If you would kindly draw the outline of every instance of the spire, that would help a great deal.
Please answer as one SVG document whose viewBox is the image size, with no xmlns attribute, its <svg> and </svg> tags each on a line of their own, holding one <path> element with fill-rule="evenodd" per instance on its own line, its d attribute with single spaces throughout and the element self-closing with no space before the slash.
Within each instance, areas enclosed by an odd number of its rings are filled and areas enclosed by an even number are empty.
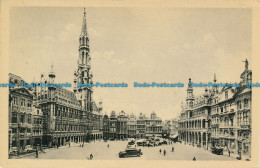
<svg viewBox="0 0 260 168">
<path fill-rule="evenodd" d="M 87 29 L 86 16 L 86 10 L 84 6 L 84 12 L 83 21 L 82 25 L 81 36 L 87 36 Z"/>
<path fill-rule="evenodd" d="M 216 74 L 214 72 L 214 81 L 213 79 L 214 83 L 216 83 L 217 79 L 216 78 Z"/>
<path fill-rule="evenodd" d="M 55 76 L 56 76 L 54 71 L 53 68 L 53 63 L 52 61 L 51 69 L 49 73 L 49 77 L 51 78 L 55 78 Z"/>
</svg>

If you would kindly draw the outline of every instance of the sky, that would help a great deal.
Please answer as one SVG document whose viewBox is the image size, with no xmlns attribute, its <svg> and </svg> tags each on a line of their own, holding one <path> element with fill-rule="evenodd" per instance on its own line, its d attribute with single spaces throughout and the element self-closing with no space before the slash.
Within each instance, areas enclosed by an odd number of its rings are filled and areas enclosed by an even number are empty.
<svg viewBox="0 0 260 168">
<path fill-rule="evenodd" d="M 113 109 L 118 114 L 122 109 L 128 114 L 137 114 L 141 112 L 149 116 L 154 110 L 161 119 L 173 119 L 181 112 L 181 101 L 185 101 L 187 84 L 189 77 L 196 83 L 212 81 L 215 73 L 219 82 L 239 82 L 244 66 L 243 60 L 248 59 L 250 69 L 251 65 L 252 30 L 251 9 L 243 9 L 163 8 L 86 8 L 87 26 L 90 42 L 90 53 L 92 60 L 93 81 L 103 83 L 119 83 L 124 82 L 129 84 L 129 88 L 94 88 L 94 99 L 103 101 L 103 114 L 110 114 Z M 77 66 L 79 39 L 82 23 L 84 9 L 72 7 L 12 7 L 10 11 L 10 72 L 20 76 L 27 82 L 40 79 L 40 73 L 47 75 L 53 62 L 57 83 L 73 83 L 73 73 Z M 184 83 L 185 88 L 133 88 L 133 82 Z M 200 93 L 202 89 L 194 89 L 195 95 Z"/>
</svg>

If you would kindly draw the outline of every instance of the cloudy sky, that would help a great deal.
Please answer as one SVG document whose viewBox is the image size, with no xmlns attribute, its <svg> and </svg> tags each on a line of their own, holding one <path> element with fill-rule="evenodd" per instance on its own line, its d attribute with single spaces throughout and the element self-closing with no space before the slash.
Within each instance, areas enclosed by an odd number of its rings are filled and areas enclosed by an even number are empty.
<svg viewBox="0 0 260 168">
<path fill-rule="evenodd" d="M 215 72 L 219 82 L 239 82 L 239 77 L 244 68 L 243 60 L 247 58 L 251 68 L 251 9 L 223 9 L 167 8 L 87 8 L 87 27 L 90 40 L 90 48 L 92 60 L 92 68 L 94 82 L 104 82 L 117 83 L 124 82 L 129 84 L 129 88 L 94 88 L 94 99 L 103 101 L 104 113 L 110 114 L 113 109 L 117 112 L 123 110 L 128 113 L 138 114 L 142 112 L 148 115 L 154 110 L 161 119 L 175 118 L 179 113 L 181 102 L 185 100 L 187 83 L 190 76 L 194 82 L 205 82 L 212 81 Z M 60 83 L 73 82 L 73 73 L 77 66 L 79 37 L 82 25 L 83 8 L 45 7 L 12 7 L 10 13 L 10 72 L 19 75 L 30 83 L 34 78 L 39 81 L 40 73 L 49 74 L 52 58 L 56 75 L 56 82 Z M 133 82 L 163 82 L 176 83 L 181 82 L 185 84 L 185 88 L 133 88 Z M 202 90 L 196 89 L 195 94 Z"/>
</svg>

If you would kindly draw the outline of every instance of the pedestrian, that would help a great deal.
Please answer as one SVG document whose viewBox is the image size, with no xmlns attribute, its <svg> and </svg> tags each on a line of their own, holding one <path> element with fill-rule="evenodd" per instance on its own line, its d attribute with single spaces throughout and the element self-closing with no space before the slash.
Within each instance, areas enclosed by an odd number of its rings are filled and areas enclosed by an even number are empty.
<svg viewBox="0 0 260 168">
<path fill-rule="evenodd" d="M 84 142 L 82 145 L 82 149 L 84 146 Z"/>
<path fill-rule="evenodd" d="M 94 159 L 93 158 L 93 155 L 91 153 L 90 155 L 90 160 Z"/>
<path fill-rule="evenodd" d="M 159 151 L 161 155 L 161 148 Z"/>
<path fill-rule="evenodd" d="M 70 141 L 69 143 L 69 148 L 70 146 Z"/>
<path fill-rule="evenodd" d="M 174 152 L 174 147 L 172 147 L 172 152 Z"/>
<path fill-rule="evenodd" d="M 193 161 L 196 161 L 196 157 L 195 158 L 194 156 Z"/>
<path fill-rule="evenodd" d="M 230 156 L 231 150 L 230 152 L 229 148 L 228 150 L 229 158 Z"/>
<path fill-rule="evenodd" d="M 38 158 L 38 148 L 36 146 L 36 158 Z"/>
<path fill-rule="evenodd" d="M 107 148 L 109 148 L 109 144 L 108 143 Z"/>
<path fill-rule="evenodd" d="M 164 157 L 166 154 L 166 150 L 164 148 Z"/>
</svg>

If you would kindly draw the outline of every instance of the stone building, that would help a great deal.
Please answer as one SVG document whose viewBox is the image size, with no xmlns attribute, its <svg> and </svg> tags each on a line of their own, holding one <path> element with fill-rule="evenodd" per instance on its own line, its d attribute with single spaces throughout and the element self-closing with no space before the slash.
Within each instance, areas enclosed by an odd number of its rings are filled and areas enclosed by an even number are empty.
<svg viewBox="0 0 260 168">
<path fill-rule="evenodd" d="M 32 112 L 32 116 L 33 120 L 32 125 L 32 134 L 33 142 L 33 146 L 38 146 L 42 147 L 43 128 L 43 115 L 42 111 L 40 107 L 33 107 Z"/>
<path fill-rule="evenodd" d="M 137 120 L 135 115 L 134 114 L 130 114 L 127 119 L 127 134 L 129 138 L 136 138 L 137 136 Z"/>
<path fill-rule="evenodd" d="M 162 136 L 162 120 L 158 117 L 157 117 L 155 112 L 152 112 L 150 116 L 150 117 L 145 119 L 145 136 L 148 137 Z"/>
<path fill-rule="evenodd" d="M 193 88 L 189 86 L 187 90 L 186 107 L 183 106 L 179 121 L 179 127 L 178 131 L 179 135 L 179 140 L 192 145 L 202 146 L 206 149 L 217 146 L 222 147 L 225 153 L 229 151 L 242 157 L 242 156 L 251 157 L 251 118 L 252 88 L 247 85 L 252 83 L 252 71 L 248 69 L 248 62 L 246 59 L 245 64 L 245 69 L 240 76 L 241 80 L 239 83 L 239 87 L 222 87 L 221 89 L 217 87 L 212 87 L 208 90 L 206 87 L 203 95 L 194 97 L 193 92 Z M 214 76 L 214 82 L 216 85 L 216 76 Z M 189 84 L 192 82 L 189 79 Z"/>
<path fill-rule="evenodd" d="M 33 143 L 32 132 L 33 127 L 32 122 L 33 113 L 32 115 L 33 106 L 32 108 L 33 95 L 25 88 L 18 87 L 16 88 L 10 88 L 9 92 L 10 100 L 9 98 L 10 103 L 9 112 L 10 119 L 9 124 L 9 143 L 10 147 L 9 148 L 9 152 L 18 152 L 16 151 L 23 152 L 28 146 L 32 147 Z"/>
<path fill-rule="evenodd" d="M 112 110 L 109 120 L 109 139 L 116 139 L 117 137 L 117 117 L 115 112 L 113 111 Z"/>
<path fill-rule="evenodd" d="M 121 111 L 117 117 L 117 135 L 118 139 L 124 139 L 128 137 L 127 126 L 127 118 L 128 118 L 125 113 L 124 111 Z"/>
<path fill-rule="evenodd" d="M 105 140 L 109 139 L 109 132 L 110 128 L 109 123 L 110 125 L 109 120 L 109 119 L 108 115 L 105 114 L 103 118 L 103 139 Z"/>
<path fill-rule="evenodd" d="M 146 127 L 145 123 L 147 122 L 145 122 L 146 116 L 144 114 L 140 113 L 137 119 L 137 131 L 136 129 L 137 138 L 143 138 L 145 137 Z"/>
<path fill-rule="evenodd" d="M 211 114 L 211 98 L 214 94 L 214 90 L 210 89 L 209 91 L 207 87 L 206 86 L 205 91 L 202 95 L 196 96 L 194 96 L 193 91 L 193 87 L 191 87 L 191 79 L 190 77 L 187 90 L 186 105 L 182 107 L 182 110 L 179 122 L 179 140 L 183 141 L 194 146 L 195 145 L 199 147 L 203 147 L 207 149 L 211 146 L 210 143 L 211 143 L 210 139 L 211 135 L 210 130 L 210 122 L 211 122 L 209 118 Z M 215 79 L 214 82 L 216 82 Z"/>
<path fill-rule="evenodd" d="M 36 92 L 37 105 L 42 109 L 43 115 L 43 144 L 50 147 L 53 146 L 59 146 L 64 145 L 70 141 L 75 142 L 82 142 L 84 138 L 85 134 L 85 130 L 89 129 L 86 120 L 85 115 L 83 119 L 83 112 L 81 106 L 73 92 L 66 89 L 62 87 L 45 87 L 37 87 Z M 40 83 L 55 83 L 55 78 L 56 76 L 54 72 L 52 67 L 47 79 L 42 73 Z"/>
</svg>

